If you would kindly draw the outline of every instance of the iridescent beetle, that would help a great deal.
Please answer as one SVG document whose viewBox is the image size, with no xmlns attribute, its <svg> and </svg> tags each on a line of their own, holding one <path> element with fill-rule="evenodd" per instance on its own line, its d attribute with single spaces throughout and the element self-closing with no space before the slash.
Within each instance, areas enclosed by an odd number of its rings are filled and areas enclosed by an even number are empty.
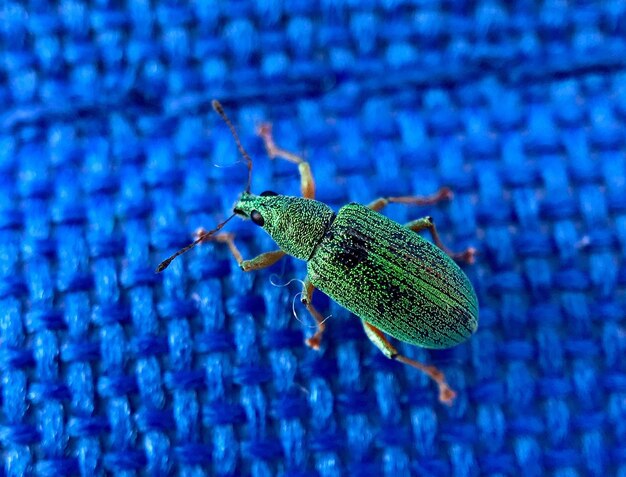
<svg viewBox="0 0 626 477">
<path fill-rule="evenodd" d="M 204 240 L 212 240 L 226 243 L 241 269 L 246 272 L 271 266 L 287 254 L 307 262 L 307 276 L 304 281 L 302 301 L 317 323 L 317 330 L 305 343 L 318 350 L 325 327 L 324 319 L 312 304 L 312 292 L 317 288 L 361 319 L 366 335 L 386 356 L 419 369 L 438 384 L 440 401 L 450 404 L 455 396 L 440 370 L 400 355 L 384 334 L 414 345 L 437 349 L 452 347 L 466 340 L 476 331 L 478 324 L 478 306 L 476 294 L 469 280 L 453 259 L 473 262 L 474 249 L 470 248 L 460 253 L 452 253 L 442 244 L 431 217 L 424 217 L 401 225 L 377 212 L 390 203 L 418 205 L 429 204 L 451 197 L 449 189 L 443 188 L 431 197 L 386 197 L 377 199 L 367 206 L 353 203 L 344 206 L 336 213 L 324 203 L 314 200 L 315 185 L 309 164 L 299 157 L 276 146 L 269 125 L 262 126 L 258 132 L 264 140 L 270 158 L 281 158 L 297 164 L 301 180 L 302 197 L 285 196 L 268 191 L 256 196 L 250 192 L 252 161 L 242 146 L 235 130 L 219 102 L 213 101 L 213 107 L 230 128 L 238 148 L 248 165 L 248 185 L 236 203 L 232 215 L 213 230 L 200 232 L 196 240 L 161 263 L 156 272 L 162 272 L 172 260 Z M 245 261 L 234 243 L 233 233 L 217 233 L 235 215 L 248 219 L 265 230 L 279 246 L 278 250 L 267 252 Z M 417 232 L 429 229 L 434 241 L 434 245 L 421 237 Z"/>
</svg>

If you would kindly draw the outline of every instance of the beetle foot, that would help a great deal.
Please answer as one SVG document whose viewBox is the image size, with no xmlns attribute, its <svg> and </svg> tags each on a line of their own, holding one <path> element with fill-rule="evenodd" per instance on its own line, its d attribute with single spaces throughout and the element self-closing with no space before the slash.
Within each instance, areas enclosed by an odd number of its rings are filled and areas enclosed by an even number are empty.
<svg viewBox="0 0 626 477">
<path fill-rule="evenodd" d="M 317 351 L 319 351 L 321 343 L 321 336 L 320 336 L 316 334 L 310 338 L 306 339 L 306 345 L 313 349 Z"/>
<path fill-rule="evenodd" d="M 438 385 L 439 391 L 439 401 L 447 405 L 452 405 L 455 398 L 456 394 L 448 384 L 447 384 L 444 373 L 436 367 L 432 365 L 425 365 L 420 362 L 413 360 L 402 355 L 396 355 L 392 358 L 409 365 L 423 372 Z"/>
<path fill-rule="evenodd" d="M 271 136 L 272 132 L 272 127 L 271 123 L 265 122 L 259 125 L 256 130 L 257 135 L 264 139 Z"/>
<path fill-rule="evenodd" d="M 432 366 L 426 366 L 425 370 L 430 377 L 437 383 L 439 390 L 439 401 L 447 405 L 452 405 L 454 400 L 456 396 L 456 392 L 452 390 L 445 380 L 445 374 L 436 367 L 431 365 Z"/>
<path fill-rule="evenodd" d="M 453 254 L 452 256 L 455 260 L 464 262 L 468 264 L 472 264 L 475 262 L 475 258 L 478 252 L 474 247 L 468 247 L 465 251 Z"/>
<path fill-rule="evenodd" d="M 441 200 L 448 200 L 448 201 L 453 199 L 454 195 L 453 191 L 448 187 L 444 187 L 446 186 L 440 188 L 438 192 L 433 196 L 434 202 L 437 202 Z"/>
<path fill-rule="evenodd" d="M 456 399 L 456 394 L 445 382 L 443 385 L 439 385 L 439 401 L 449 406 L 453 404 L 455 397 Z"/>
</svg>

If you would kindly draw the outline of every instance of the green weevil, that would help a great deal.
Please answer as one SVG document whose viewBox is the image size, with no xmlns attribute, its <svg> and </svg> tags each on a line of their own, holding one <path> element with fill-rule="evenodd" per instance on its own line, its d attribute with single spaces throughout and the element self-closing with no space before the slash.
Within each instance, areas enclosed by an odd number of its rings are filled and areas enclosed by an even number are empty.
<svg viewBox="0 0 626 477">
<path fill-rule="evenodd" d="M 367 205 L 351 203 L 342 207 L 335 213 L 327 204 L 314 200 L 315 184 L 309 164 L 298 156 L 279 148 L 273 140 L 270 124 L 261 126 L 258 132 L 263 139 L 270 158 L 281 158 L 296 164 L 299 170 L 302 197 L 285 196 L 269 191 L 256 195 L 250 192 L 252 161 L 242 146 L 235 129 L 218 101 L 213 101 L 212 106 L 229 127 L 239 150 L 248 165 L 248 185 L 234 206 L 233 214 L 213 230 L 199 232 L 196 240 L 161 263 L 156 272 L 162 272 L 173 259 L 203 241 L 215 240 L 226 244 L 242 270 L 246 272 L 271 266 L 287 254 L 307 262 L 307 275 L 303 283 L 302 301 L 316 322 L 316 333 L 305 341 L 312 349 L 318 349 L 325 327 L 324 318 L 312 304 L 313 291 L 317 288 L 361 319 L 366 335 L 385 356 L 417 368 L 437 383 L 441 402 L 451 403 L 455 396 L 441 371 L 401 355 L 387 339 L 385 334 L 405 342 L 426 348 L 439 349 L 452 347 L 466 340 L 476 331 L 478 324 L 478 308 L 477 297 L 470 281 L 454 260 L 473 261 L 474 249 L 454 254 L 442 244 L 432 219 L 427 216 L 401 225 L 378 212 L 389 203 L 430 204 L 451 196 L 451 192 L 445 187 L 431 197 L 382 197 Z M 230 233 L 217 233 L 234 215 L 248 219 L 265 230 L 279 246 L 278 250 L 267 252 L 245 261 L 234 243 L 234 235 Z M 434 244 L 421 237 L 417 231 L 430 230 Z"/>
</svg>

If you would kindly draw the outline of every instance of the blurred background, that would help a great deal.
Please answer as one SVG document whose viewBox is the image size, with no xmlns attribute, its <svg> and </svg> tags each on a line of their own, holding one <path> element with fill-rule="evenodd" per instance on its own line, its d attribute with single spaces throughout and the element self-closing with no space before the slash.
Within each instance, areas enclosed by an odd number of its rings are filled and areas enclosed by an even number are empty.
<svg viewBox="0 0 626 477">
<path fill-rule="evenodd" d="M 32 0 L 0 2 L 0 448 L 2 476 L 136 475 L 227 476 L 626 476 L 625 255 L 626 247 L 626 5 L 623 1 L 373 0 L 226 2 Z M 191 240 L 198 227 L 212 228 L 228 215 L 248 176 L 228 129 L 210 107 L 213 98 L 221 100 L 254 160 L 252 190 L 299 194 L 298 174 L 293 164 L 269 160 L 254 129 L 263 121 L 272 121 L 277 144 L 308 159 L 318 183 L 318 198 L 336 208 L 350 201 L 366 203 L 382 195 L 429 194 L 446 185 L 454 191 L 454 200 L 431 207 L 389 206 L 384 212 L 399 223 L 432 214 L 446 244 L 458 250 L 471 245 L 478 250 L 476 265 L 465 267 L 480 300 L 480 328 L 469 342 L 447 351 L 428 351 L 399 343 L 401 352 L 441 367 L 458 396 L 452 408 L 438 403 L 436 388 L 417 371 L 385 359 L 365 337 L 358 320 L 319 293 L 314 300 L 324 316 L 331 315 L 321 351 L 313 352 L 302 343 L 314 324 L 297 299 L 306 264 L 290 259 L 257 273 L 241 273 L 224 245 L 207 243 L 180 258 L 161 276 L 153 272 L 159 262 Z M 255 225 L 237 220 L 228 224 L 246 259 L 276 246 Z"/>
</svg>

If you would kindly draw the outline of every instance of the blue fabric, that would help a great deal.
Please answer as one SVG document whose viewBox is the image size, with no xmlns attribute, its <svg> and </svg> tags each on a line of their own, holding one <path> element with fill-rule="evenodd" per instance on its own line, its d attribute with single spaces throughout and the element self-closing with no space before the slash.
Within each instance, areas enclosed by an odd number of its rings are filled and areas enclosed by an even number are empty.
<svg viewBox="0 0 626 477">
<path fill-rule="evenodd" d="M 625 256 L 626 250 L 626 7 L 622 0 L 598 2 L 528 2 L 441 0 L 210 2 L 140 1 L 35 1 L 0 4 L 0 448 L 3 476 L 130 475 L 372 476 L 626 476 Z M 212 98 L 220 98 L 254 160 L 252 190 L 298 194 L 297 169 L 290 163 L 269 160 L 254 128 L 262 121 L 272 121 L 277 143 L 308 158 L 318 182 L 318 198 L 335 207 L 384 195 L 428 194 L 447 184 L 455 193 L 453 201 L 424 209 L 391 205 L 384 212 L 399 222 L 433 214 L 445 242 L 452 248 L 477 247 L 477 264 L 466 267 L 481 303 L 480 328 L 472 340 L 451 350 L 431 352 L 399 344 L 408 356 L 439 365 L 458 394 L 454 407 L 439 404 L 435 387 L 415 370 L 386 360 L 365 338 L 358 320 L 318 293 L 314 299 L 324 316 L 331 315 L 320 353 L 304 347 L 303 338 L 313 332 L 312 321 L 296 299 L 305 264 L 289 259 L 259 273 L 241 274 L 223 244 L 205 244 L 175 261 L 164 274 L 154 275 L 156 264 L 189 241 L 198 227 L 211 228 L 227 216 L 248 174 L 227 128 L 210 108 Z M 228 225 L 246 258 L 275 247 L 252 223 L 237 220 Z"/>
</svg>

